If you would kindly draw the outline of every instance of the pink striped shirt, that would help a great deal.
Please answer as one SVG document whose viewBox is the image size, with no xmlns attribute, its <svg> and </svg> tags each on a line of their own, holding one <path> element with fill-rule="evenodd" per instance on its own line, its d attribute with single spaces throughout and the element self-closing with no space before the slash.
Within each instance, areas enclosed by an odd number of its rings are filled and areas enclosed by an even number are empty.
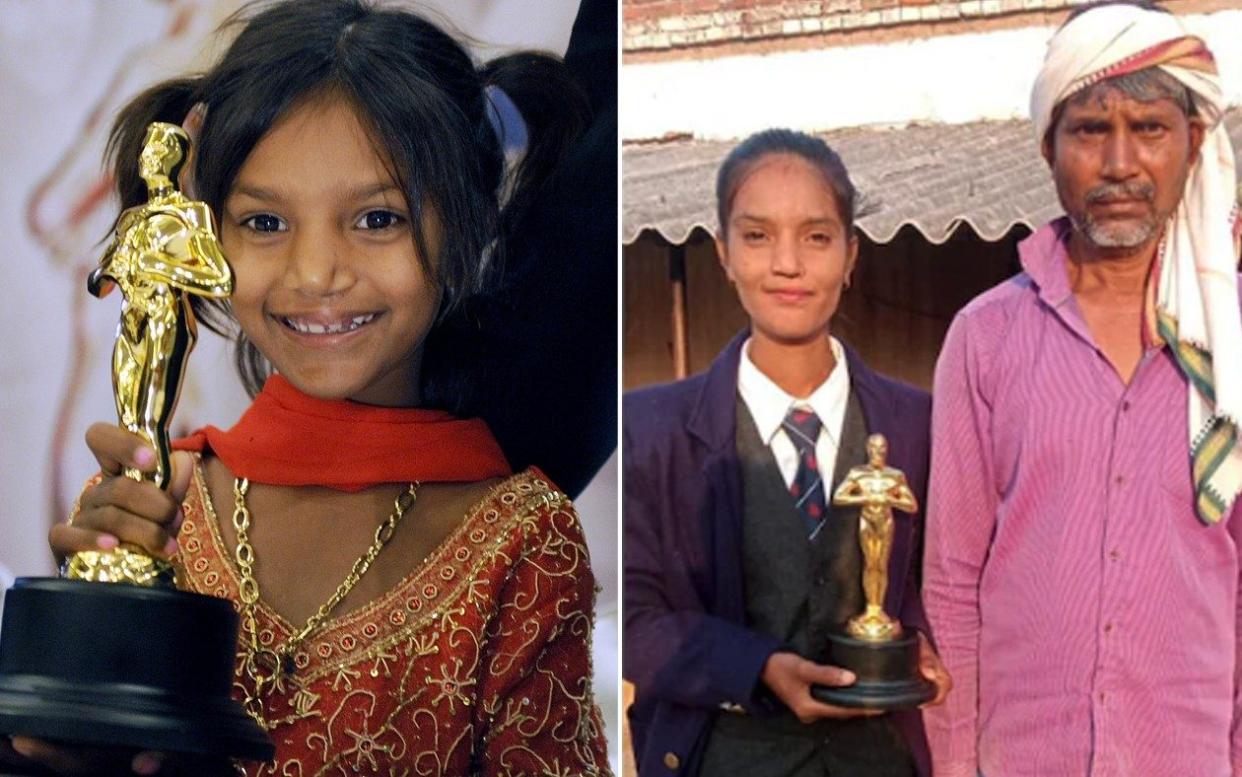
<svg viewBox="0 0 1242 777">
<path fill-rule="evenodd" d="M 1062 219 L 1039 230 L 1019 246 L 1025 272 L 978 297 L 958 314 L 947 336 L 935 373 L 932 456 L 923 595 L 932 630 L 955 687 L 944 706 L 924 711 L 936 777 L 1078 776 L 1109 777 L 1219 777 L 1242 774 L 1242 736 L 1237 729 L 1238 594 L 1242 507 L 1237 504 L 1221 526 L 1205 527 L 1195 516 L 1188 446 L 1186 381 L 1166 348 L 1148 348 L 1128 386 L 1094 344 L 1068 284 L 1065 241 L 1069 223 Z"/>
</svg>

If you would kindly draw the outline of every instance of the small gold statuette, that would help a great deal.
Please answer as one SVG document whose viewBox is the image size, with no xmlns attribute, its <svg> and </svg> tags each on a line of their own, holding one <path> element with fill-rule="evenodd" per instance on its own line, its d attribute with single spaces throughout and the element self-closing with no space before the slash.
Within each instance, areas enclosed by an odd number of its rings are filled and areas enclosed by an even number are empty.
<svg viewBox="0 0 1242 777">
<path fill-rule="evenodd" d="M 156 453 L 156 472 L 146 474 L 128 468 L 124 474 L 136 480 L 149 479 L 164 489 L 172 478 L 168 428 L 184 375 L 187 357 L 198 337 L 189 294 L 222 299 L 232 294 L 233 276 L 218 242 L 210 209 L 205 203 L 187 199 L 176 187 L 177 177 L 188 156 L 189 138 L 180 127 L 165 123 L 150 124 L 140 157 L 140 173 L 148 188 L 148 203 L 126 210 L 118 220 L 114 239 L 88 281 L 88 291 L 101 298 L 117 286 L 124 297 L 112 360 L 114 396 L 120 425 L 146 440 Z M 175 586 L 174 570 L 168 562 L 153 558 L 134 546 L 123 546 L 111 551 L 91 551 L 74 554 L 66 563 L 66 578 L 156 586 Z"/>
<path fill-rule="evenodd" d="M 919 506 L 903 472 L 887 465 L 888 445 L 884 435 L 873 434 L 866 441 L 868 463 L 852 468 L 834 492 L 833 503 L 837 507 L 859 507 L 859 544 L 862 556 L 862 586 L 865 602 L 863 611 L 850 619 L 841 628 L 828 632 L 826 662 L 849 670 L 855 674 L 855 682 L 847 686 L 811 686 L 811 696 L 822 702 L 845 707 L 887 710 L 914 708 L 934 697 L 935 687 L 922 676 L 919 667 L 920 638 L 917 629 L 908 628 L 884 611 L 883 605 L 888 584 L 888 568 L 894 543 L 895 525 L 893 509 L 915 514 Z"/>
<path fill-rule="evenodd" d="M 837 506 L 860 506 L 859 540 L 863 556 L 862 582 L 866 604 L 863 612 L 848 621 L 847 632 L 857 638 L 874 642 L 890 641 L 902 635 L 901 624 L 884 611 L 883 605 L 888 583 L 888 566 L 892 548 L 894 525 L 892 509 L 914 514 L 919 508 L 903 472 L 886 465 L 888 445 L 884 435 L 874 434 L 867 438 L 868 463 L 851 469 L 833 494 L 833 504 Z"/>
</svg>

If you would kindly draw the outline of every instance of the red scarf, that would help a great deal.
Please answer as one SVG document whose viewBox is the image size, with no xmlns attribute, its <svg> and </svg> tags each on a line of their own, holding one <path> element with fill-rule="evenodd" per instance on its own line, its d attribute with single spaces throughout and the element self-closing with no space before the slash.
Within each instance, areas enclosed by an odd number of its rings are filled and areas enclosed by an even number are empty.
<svg viewBox="0 0 1242 777">
<path fill-rule="evenodd" d="M 210 449 L 234 475 L 265 484 L 297 486 L 315 485 L 353 492 L 381 483 L 408 482 L 471 482 L 510 474 L 510 467 L 485 422 L 479 419 L 461 420 L 444 411 L 370 406 L 343 400 L 319 400 L 302 394 L 280 375 L 272 375 L 237 424 L 226 432 L 209 425 L 172 444 L 174 449 L 201 452 Z"/>
</svg>

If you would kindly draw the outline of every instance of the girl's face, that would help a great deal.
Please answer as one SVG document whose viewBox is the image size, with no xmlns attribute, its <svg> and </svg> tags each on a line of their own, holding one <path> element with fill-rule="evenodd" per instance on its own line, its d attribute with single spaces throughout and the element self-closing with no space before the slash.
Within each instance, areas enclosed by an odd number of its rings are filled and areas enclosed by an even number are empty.
<svg viewBox="0 0 1242 777">
<path fill-rule="evenodd" d="M 853 267 L 857 251 L 857 239 L 845 229 L 834 194 L 821 172 L 797 155 L 773 152 L 752 164 L 736 191 L 722 238 L 716 240 L 718 257 L 752 322 L 752 336 L 780 344 L 802 344 L 827 335 L 829 322 L 836 310 L 843 286 Z"/>
<path fill-rule="evenodd" d="M 438 309 L 440 290 L 424 270 L 415 248 L 406 201 L 374 141 L 347 101 L 337 98 L 312 99 L 284 115 L 253 149 L 240 170 L 224 206 L 222 241 L 236 277 L 232 308 L 245 334 L 283 376 L 305 394 L 326 399 L 350 399 L 376 405 L 412 405 L 418 402 L 418 359 L 421 345 Z M 435 229 L 427 229 L 430 244 L 439 246 Z"/>
</svg>

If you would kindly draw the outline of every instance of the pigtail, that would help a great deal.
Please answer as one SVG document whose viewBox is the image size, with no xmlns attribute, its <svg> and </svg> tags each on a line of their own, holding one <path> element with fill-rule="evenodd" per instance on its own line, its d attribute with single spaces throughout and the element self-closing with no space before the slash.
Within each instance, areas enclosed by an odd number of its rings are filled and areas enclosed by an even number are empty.
<svg viewBox="0 0 1242 777">
<path fill-rule="evenodd" d="M 517 108 L 524 126 L 525 150 L 520 161 L 506 176 L 502 186 L 504 198 L 500 227 L 502 239 L 511 237 L 517 225 L 548 177 L 590 123 L 590 106 L 587 95 L 562 62 L 550 56 L 529 52 L 508 55 L 488 62 L 480 71 L 489 95 L 489 120 L 495 123 L 498 114 L 503 117 L 508 100 Z M 511 144 L 510 129 L 501 122 L 498 134 L 503 145 Z M 498 88 L 504 96 L 495 93 Z"/>
<path fill-rule="evenodd" d="M 476 406 L 486 373 L 479 354 L 483 328 L 506 319 L 512 284 L 504 279 L 517 269 L 507 262 L 507 248 L 520 230 L 520 222 L 552 173 L 587 126 L 591 115 L 587 96 L 561 61 L 547 55 L 525 52 L 504 56 L 488 63 L 478 71 L 484 86 L 485 111 L 478 128 L 480 149 L 500 147 L 508 155 L 515 147 L 522 150 L 520 160 L 501 177 L 496 194 L 500 202 L 499 220 L 493 242 L 487 247 L 476 272 L 478 287 L 456 294 L 451 305 L 446 307 L 424 345 L 421 392 L 424 404 L 467 415 Z"/>
</svg>

